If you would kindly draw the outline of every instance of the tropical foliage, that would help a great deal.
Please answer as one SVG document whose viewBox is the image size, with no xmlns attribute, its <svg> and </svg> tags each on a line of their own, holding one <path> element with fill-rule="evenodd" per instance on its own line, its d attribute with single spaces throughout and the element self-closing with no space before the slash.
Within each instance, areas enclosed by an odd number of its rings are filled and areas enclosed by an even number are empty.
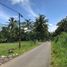
<svg viewBox="0 0 67 67">
<path fill-rule="evenodd" d="M 20 29 L 21 27 L 20 32 L 20 40 L 24 41 L 24 40 L 28 41 L 26 40 L 33 40 L 33 41 L 37 40 L 42 41 L 47 40 L 48 35 L 48 31 L 47 20 L 45 16 L 41 15 L 38 16 L 40 17 L 38 17 L 33 21 L 29 19 L 30 20 L 26 20 L 22 22 L 21 21 L 21 25 Z M 16 18 L 11 17 L 8 22 L 8 26 L 7 27 L 3 26 L 1 31 L 0 32 L 0 42 L 14 42 L 19 40 L 19 24 L 18 20 L 14 19 Z"/>
<path fill-rule="evenodd" d="M 65 33 L 62 33 L 56 37 L 54 39 L 52 43 L 52 63 L 51 61 L 52 67 L 67 67 L 67 58 L 66 60 L 67 56 L 67 50 L 66 52 L 67 48 L 67 33 L 63 32 Z"/>
</svg>

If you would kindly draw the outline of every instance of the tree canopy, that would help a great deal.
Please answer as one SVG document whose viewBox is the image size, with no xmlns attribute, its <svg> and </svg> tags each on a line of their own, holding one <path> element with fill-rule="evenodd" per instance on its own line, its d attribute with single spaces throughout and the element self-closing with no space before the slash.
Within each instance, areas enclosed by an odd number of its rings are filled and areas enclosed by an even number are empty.
<svg viewBox="0 0 67 67">
<path fill-rule="evenodd" d="M 35 29 L 34 30 L 36 33 L 36 38 L 39 40 L 46 40 L 46 39 L 48 36 L 48 27 L 47 23 L 48 21 L 44 15 L 40 15 L 40 16 L 36 18 L 34 25 Z"/>
<path fill-rule="evenodd" d="M 34 40 L 32 41 L 36 40 L 43 41 L 48 39 L 48 24 L 47 26 L 48 19 L 47 21 L 46 16 L 42 15 L 38 15 L 40 16 L 38 17 L 33 21 L 29 19 L 22 22 L 21 21 L 20 34 L 21 39 L 20 40 Z M 19 40 L 19 23 L 18 20 L 14 19 L 16 18 L 11 17 L 8 21 L 8 23 L 7 27 L 3 26 L 1 31 L 0 32 L 0 42 L 14 42 Z"/>
</svg>

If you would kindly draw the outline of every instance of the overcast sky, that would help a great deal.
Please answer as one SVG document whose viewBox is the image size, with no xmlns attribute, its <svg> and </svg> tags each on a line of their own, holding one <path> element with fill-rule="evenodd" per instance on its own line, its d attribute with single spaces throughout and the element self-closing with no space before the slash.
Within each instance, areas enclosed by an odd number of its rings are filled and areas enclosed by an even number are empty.
<svg viewBox="0 0 67 67">
<path fill-rule="evenodd" d="M 33 19 L 39 15 L 39 14 L 43 14 L 44 15 L 48 18 L 49 22 L 48 21 L 49 27 L 49 31 L 51 31 L 51 32 L 55 30 L 57 28 L 56 25 L 60 20 L 66 16 L 67 16 L 67 0 L 0 0 L 0 2 L 16 10 L 21 13 L 24 17 L 28 19 L 29 18 Z M 17 18 L 18 14 L 17 16 L 17 13 L 13 12 L 10 10 L 6 8 L 1 5 L 0 6 L 0 24 L 5 23 L 7 22 L 9 17 L 12 16 L 16 18 Z"/>
</svg>

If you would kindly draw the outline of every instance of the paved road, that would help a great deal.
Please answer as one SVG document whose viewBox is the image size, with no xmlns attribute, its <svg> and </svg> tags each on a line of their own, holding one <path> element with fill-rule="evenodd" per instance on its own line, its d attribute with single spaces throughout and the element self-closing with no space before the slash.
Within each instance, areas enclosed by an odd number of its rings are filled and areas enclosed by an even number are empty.
<svg viewBox="0 0 67 67">
<path fill-rule="evenodd" d="M 18 57 L 0 66 L 1 67 L 49 67 L 50 61 L 49 62 L 50 58 L 51 48 L 51 43 L 49 42 L 44 42 L 46 43 L 42 43 L 42 45 L 41 45 L 38 47 L 37 47 L 26 53 L 25 54 Z"/>
</svg>

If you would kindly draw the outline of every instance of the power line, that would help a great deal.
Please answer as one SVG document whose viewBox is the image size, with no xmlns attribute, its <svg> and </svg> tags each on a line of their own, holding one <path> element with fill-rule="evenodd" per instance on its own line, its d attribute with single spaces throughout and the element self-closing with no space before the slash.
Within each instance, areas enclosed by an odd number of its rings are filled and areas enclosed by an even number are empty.
<svg viewBox="0 0 67 67">
<path fill-rule="evenodd" d="M 13 11 L 14 12 L 19 13 L 19 12 L 11 8 L 4 4 L 0 2 L 1 5 Z"/>
<path fill-rule="evenodd" d="M 9 7 L 6 5 L 0 2 L 1 5 L 13 11 L 14 12 L 18 13 L 18 15 L 19 13 L 22 18 L 23 16 L 21 13 L 14 9 Z"/>
<path fill-rule="evenodd" d="M 20 14 L 21 18 L 22 16 L 24 20 L 28 20 L 26 19 L 25 19 L 21 13 L 14 9 L 10 7 L 9 7 L 6 5 L 0 2 L 1 5 L 11 10 L 12 11 L 18 13 L 16 14 Z"/>
</svg>

